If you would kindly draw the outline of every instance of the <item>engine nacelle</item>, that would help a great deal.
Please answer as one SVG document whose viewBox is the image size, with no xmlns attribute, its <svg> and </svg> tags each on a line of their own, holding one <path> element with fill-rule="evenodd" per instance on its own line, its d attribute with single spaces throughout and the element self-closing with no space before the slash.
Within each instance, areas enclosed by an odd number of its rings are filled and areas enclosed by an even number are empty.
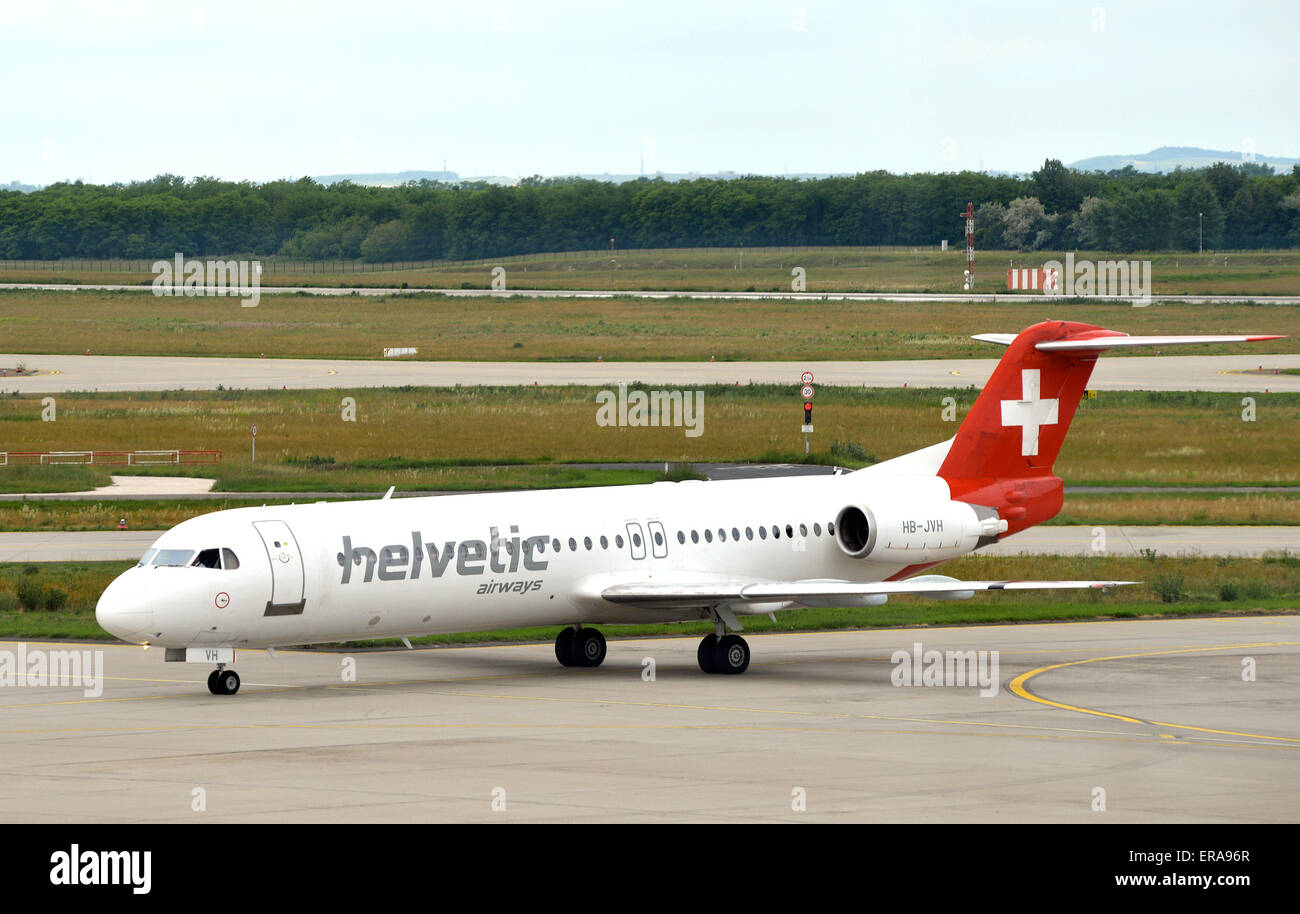
<svg viewBox="0 0 1300 914">
<path fill-rule="evenodd" d="M 847 505 L 836 517 L 836 541 L 843 552 L 850 557 L 888 563 L 917 564 L 955 558 L 979 546 L 996 541 L 997 535 L 1009 529 L 1007 521 L 999 519 L 996 509 L 950 500 L 939 502 L 895 502 Z"/>
</svg>

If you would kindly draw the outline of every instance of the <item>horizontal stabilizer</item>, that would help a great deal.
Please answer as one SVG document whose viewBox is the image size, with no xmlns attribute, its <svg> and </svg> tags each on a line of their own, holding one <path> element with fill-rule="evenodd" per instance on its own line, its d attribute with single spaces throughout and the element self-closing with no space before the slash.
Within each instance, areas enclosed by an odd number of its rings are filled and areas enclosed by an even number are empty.
<svg viewBox="0 0 1300 914">
<path fill-rule="evenodd" d="M 1078 351 L 1125 348 L 1145 346 L 1160 346 L 1254 342 L 1281 339 L 1285 337 L 1278 335 L 1203 335 L 1201 336 L 1109 336 L 1097 338 L 1081 338 L 1039 342 L 1035 348 L 1040 351 Z"/>
<path fill-rule="evenodd" d="M 1010 345 L 1014 340 L 1017 334 L 997 333 L 974 334 L 971 339 L 982 342 L 987 342 L 1005 346 Z"/>
<path fill-rule="evenodd" d="M 1112 335 L 1095 337 L 1084 334 L 1074 338 L 1040 342 L 1034 347 L 1041 351 L 1080 351 L 1136 347 L 1228 343 L 1258 342 L 1286 338 L 1281 335 L 1210 335 L 1188 336 L 1144 336 Z M 972 334 L 972 340 L 1008 346 L 1016 339 L 1017 334 L 999 333 Z"/>
</svg>

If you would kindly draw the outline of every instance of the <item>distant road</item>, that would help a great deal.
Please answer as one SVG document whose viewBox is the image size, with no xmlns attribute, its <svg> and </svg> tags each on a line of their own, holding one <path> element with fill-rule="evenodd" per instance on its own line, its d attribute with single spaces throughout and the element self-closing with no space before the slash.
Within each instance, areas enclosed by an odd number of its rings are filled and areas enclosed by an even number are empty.
<svg viewBox="0 0 1300 914">
<path fill-rule="evenodd" d="M 214 358 L 187 357 L 0 354 L 0 368 L 24 363 L 37 374 L 23 377 L 0 377 L 0 392 L 53 393 L 74 391 L 211 390 L 217 388 L 278 389 L 365 388 L 398 386 L 575 385 L 610 387 L 633 381 L 676 388 L 713 384 L 796 384 L 802 370 L 813 370 L 818 384 L 837 386 L 896 387 L 983 387 L 997 363 L 996 359 L 864 361 L 624 362 L 478 362 L 391 360 Z M 1101 390 L 1189 390 L 1237 392 L 1300 391 L 1300 375 L 1260 374 L 1257 369 L 1300 369 L 1300 354 L 1275 355 L 1250 352 L 1239 355 L 1201 356 L 1144 356 L 1101 359 L 1089 386 Z"/>
<path fill-rule="evenodd" d="M 307 287 L 262 285 L 261 294 L 305 294 L 327 296 L 345 296 L 349 295 L 384 296 L 408 294 L 437 294 L 453 297 L 500 297 L 605 299 L 628 298 L 659 300 L 677 298 L 738 301 L 769 300 L 820 301 L 992 303 L 997 302 L 1050 302 L 1062 300 L 1062 295 L 1036 295 L 1013 293 L 801 292 L 786 291 L 766 292 L 629 290 L 602 289 L 586 290 L 537 290 L 438 289 L 375 287 Z M 1226 304 L 1248 302 L 1281 305 L 1300 305 L 1300 296 L 1250 295 L 1152 295 L 1149 302 L 1178 302 L 1194 304 Z M 0 283 L 0 289 L 55 291 L 152 291 L 148 284 Z M 1132 298 L 1110 297 L 1107 301 L 1134 302 Z"/>
<path fill-rule="evenodd" d="M 1179 554 L 1257 557 L 1268 551 L 1287 551 L 1300 555 L 1300 526 L 1140 526 L 1101 525 L 1097 527 L 1079 526 L 1038 526 L 1007 538 L 994 545 L 980 549 L 978 554 L 999 556 L 1034 554 L 1085 556 L 1095 555 L 1094 534 L 1097 529 L 1105 530 L 1105 553 L 1117 556 L 1140 556 L 1143 549 L 1150 549 L 1162 555 L 1175 556 Z"/>
<path fill-rule="evenodd" d="M 1104 525 L 1106 554 L 1121 556 L 1139 556 L 1142 549 L 1152 549 L 1162 555 L 1190 554 L 1256 557 L 1268 551 L 1286 550 L 1300 555 L 1300 526 L 1126 526 Z M 140 556 L 163 531 L 113 531 L 73 532 L 0 532 L 0 562 L 130 560 Z M 999 543 L 979 550 L 982 555 L 1049 554 L 1086 556 L 1094 554 L 1094 528 L 1085 526 L 1039 526 L 1015 535 Z"/>
</svg>

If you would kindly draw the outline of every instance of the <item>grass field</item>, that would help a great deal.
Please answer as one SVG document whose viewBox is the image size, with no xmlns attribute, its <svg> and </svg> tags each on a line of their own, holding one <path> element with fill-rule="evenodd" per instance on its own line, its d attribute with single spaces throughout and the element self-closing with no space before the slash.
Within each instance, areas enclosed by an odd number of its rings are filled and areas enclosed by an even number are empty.
<svg viewBox="0 0 1300 914">
<path fill-rule="evenodd" d="M 392 297 L 267 295 L 255 309 L 228 298 L 160 298 L 137 292 L 83 292 L 0 290 L 0 350 L 28 353 L 266 357 L 380 358 L 385 347 L 415 346 L 420 360 L 605 361 L 648 360 L 854 360 L 998 357 L 999 348 L 970 340 L 971 333 L 1014 332 L 1044 319 L 1074 319 L 1136 334 L 1219 333 L 1274 333 L 1289 336 L 1251 349 L 1251 353 L 1300 352 L 1300 306 L 1157 304 L 1138 309 L 1127 304 L 1071 300 L 1058 303 L 863 303 L 841 302 L 456 298 L 427 294 Z M 1219 346 L 1198 348 L 1203 353 L 1241 353 L 1241 347 Z M 26 368 L 40 370 L 40 359 L 28 358 Z"/>
<path fill-rule="evenodd" d="M 242 391 L 66 394 L 58 398 L 58 421 L 42 423 L 39 397 L 0 396 L 0 450 L 46 450 L 192 448 L 223 450 L 222 464 L 189 468 L 190 475 L 215 475 L 224 491 L 400 490 L 497 487 L 513 480 L 552 486 L 559 468 L 481 468 L 474 464 L 624 461 L 788 460 L 802 450 L 798 395 L 791 387 L 759 386 L 704 388 L 703 434 L 691 439 L 678 427 L 597 427 L 595 389 L 579 387 L 499 388 L 403 388 L 350 391 Z M 1070 484 L 1278 485 L 1300 483 L 1300 394 L 1256 395 L 1257 421 L 1243 422 L 1240 395 L 1185 392 L 1108 392 L 1082 403 L 1055 469 Z M 865 389 L 825 387 L 818 389 L 815 447 L 822 462 L 854 466 L 854 455 L 878 461 L 952 437 L 958 423 L 943 420 L 943 397 L 953 396 L 959 421 L 977 396 L 974 390 Z M 341 422 L 340 402 L 346 394 L 356 398 L 356 422 Z M 249 467 L 249 426 L 259 424 L 257 467 Z M 12 467 L 0 467 L 0 484 L 14 492 Z M 176 474 L 169 466 L 150 472 Z"/>
<path fill-rule="evenodd" d="M 109 469 L 105 467 L 89 466 L 37 465 L 15 465 L 0 468 L 0 493 L 52 493 L 89 490 L 93 488 L 107 485 L 111 482 Z"/>
<path fill-rule="evenodd" d="M 1098 579 L 1137 580 L 1145 583 L 1107 593 L 1083 592 L 1065 599 L 1027 592 L 979 593 L 969 601 L 939 603 L 900 598 L 882 607 L 846 609 L 812 609 L 778 614 L 775 624 L 764 617 L 745 617 L 746 631 L 799 630 L 881 626 L 976 623 L 1221 612 L 1296 611 L 1300 606 L 1300 558 L 1294 556 L 1258 559 L 1084 557 L 1080 558 L 974 556 L 943 564 L 942 572 L 965 579 Z M 0 564 L 0 638 L 108 638 L 94 621 L 93 607 L 104 587 L 132 562 L 88 563 Z M 540 639 L 555 637 L 556 628 L 418 638 L 421 643 Z M 712 630 L 709 622 L 680 625 L 610 626 L 605 632 L 610 635 L 703 632 Z M 19 588 L 30 594 L 63 593 L 58 609 L 20 607 Z"/>
<path fill-rule="evenodd" d="M 399 269 L 377 264 L 317 265 L 318 272 L 305 272 L 307 266 L 264 260 L 263 285 L 357 287 L 489 288 L 495 266 L 505 268 L 508 288 L 745 291 L 791 291 L 792 269 L 803 267 L 808 291 L 868 291 L 961 292 L 965 258 L 960 237 L 953 235 L 948 252 L 940 252 L 938 244 L 927 247 L 730 248 L 627 250 L 526 255 L 463 263 L 407 265 Z M 1300 288 L 1300 250 L 1266 252 L 1136 253 L 1076 252 L 1076 260 L 1151 260 L 1155 294 L 1295 294 Z M 148 284 L 155 278 L 146 262 L 102 264 L 92 261 L 23 266 L 0 261 L 0 282 L 67 282 L 89 284 Z M 1051 259 L 1064 263 L 1066 252 L 976 251 L 977 292 L 1005 291 L 1008 267 L 1036 267 Z"/>
<path fill-rule="evenodd" d="M 390 485 L 400 485 L 407 490 L 452 492 L 459 491 L 507 490 L 633 484 L 698 476 L 671 467 L 668 473 L 626 468 L 597 469 L 540 463 L 505 466 L 401 466 L 385 469 L 383 460 L 376 467 L 349 465 L 314 467 L 309 463 L 262 464 L 255 468 L 228 464 L 211 466 L 142 470 L 124 467 L 110 468 L 116 473 L 218 478 L 217 491 L 259 492 L 384 491 Z M 93 474 L 75 472 L 83 467 L 0 467 L 0 493 L 79 492 L 90 488 L 81 484 L 83 476 L 94 475 L 96 487 L 111 483 L 109 468 L 94 468 Z M 10 477 L 9 469 L 23 471 Z M 40 483 L 40 487 L 31 487 L 32 479 Z"/>
<path fill-rule="evenodd" d="M 1300 495 L 1292 493 L 1187 494 L 1143 493 L 1066 495 L 1063 510 L 1049 524 L 1058 525 L 1300 525 Z"/>
</svg>

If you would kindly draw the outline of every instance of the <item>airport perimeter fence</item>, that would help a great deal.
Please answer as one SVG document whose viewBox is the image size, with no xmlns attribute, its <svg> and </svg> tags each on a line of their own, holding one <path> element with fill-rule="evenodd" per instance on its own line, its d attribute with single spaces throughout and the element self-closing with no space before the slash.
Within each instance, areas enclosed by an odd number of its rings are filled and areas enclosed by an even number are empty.
<svg viewBox="0 0 1300 914">
<path fill-rule="evenodd" d="M 120 451 L 114 450 L 32 451 L 22 452 L 0 451 L 0 468 L 11 466 L 58 465 L 158 466 L 163 465 L 210 465 L 220 463 L 222 459 L 222 450 L 163 449 Z"/>
<path fill-rule="evenodd" d="M 638 256 L 670 257 L 682 253 L 728 253 L 775 254 L 852 252 L 861 254 L 865 249 L 860 246 L 812 246 L 715 246 L 639 249 L 606 249 L 518 254 L 468 260 L 429 260 L 370 262 L 356 259 L 300 260 L 290 258 L 231 255 L 187 256 L 187 260 L 205 261 L 256 260 L 262 262 L 262 275 L 322 275 L 361 274 L 486 267 L 516 263 L 572 261 Z M 0 260 L 0 271 L 108 274 L 151 274 L 159 260 L 171 263 L 171 258 L 137 259 L 91 259 L 70 258 L 55 260 Z M 916 248 L 909 246 L 869 248 L 873 253 L 912 252 Z"/>
</svg>

